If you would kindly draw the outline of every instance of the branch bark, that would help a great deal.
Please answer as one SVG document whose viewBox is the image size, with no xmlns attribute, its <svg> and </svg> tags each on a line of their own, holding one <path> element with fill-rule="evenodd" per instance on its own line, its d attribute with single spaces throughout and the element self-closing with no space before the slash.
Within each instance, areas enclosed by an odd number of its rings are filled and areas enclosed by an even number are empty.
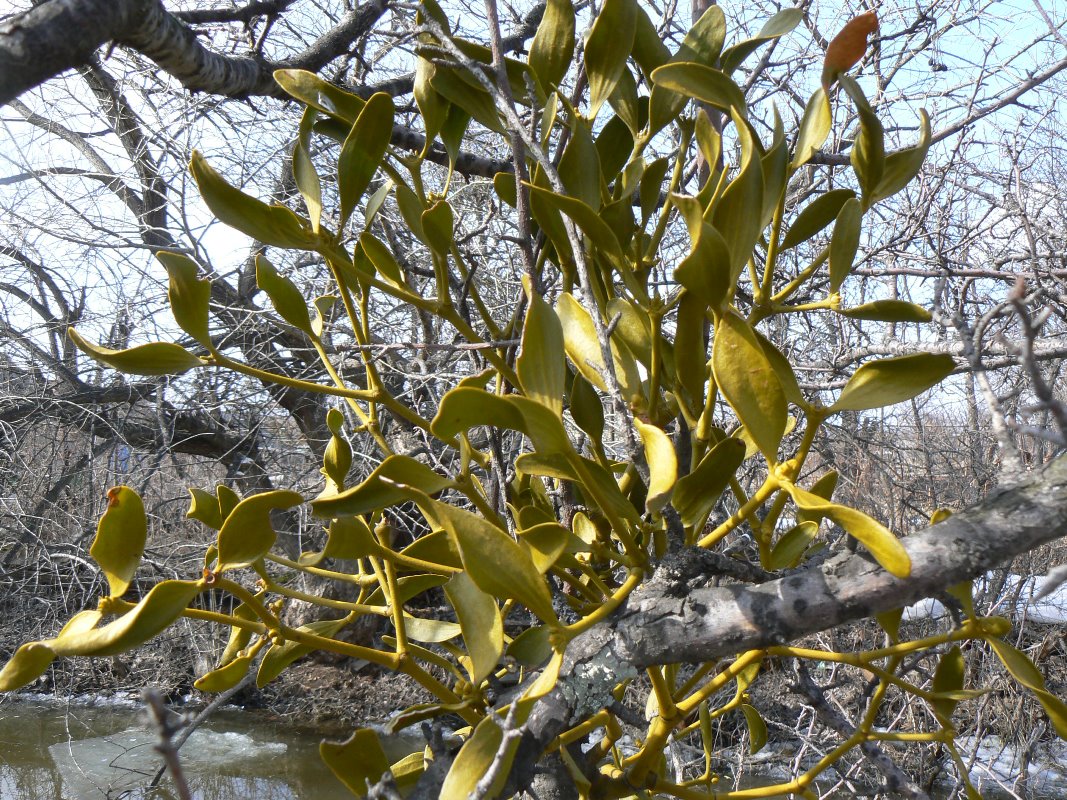
<svg viewBox="0 0 1067 800">
<path fill-rule="evenodd" d="M 1067 458 L 1060 458 L 1016 485 L 999 489 L 981 504 L 903 541 L 912 562 L 912 574 L 904 579 L 892 577 L 865 554 L 842 553 L 820 564 L 756 586 L 680 588 L 677 583 L 654 579 L 636 593 L 615 617 L 598 625 L 571 642 L 556 686 L 533 710 L 509 780 L 510 791 L 521 790 L 553 739 L 575 722 L 611 704 L 613 687 L 649 666 L 683 662 L 700 663 L 781 644 L 915 602 L 979 575 L 1043 544 L 1067 536 Z"/>
</svg>

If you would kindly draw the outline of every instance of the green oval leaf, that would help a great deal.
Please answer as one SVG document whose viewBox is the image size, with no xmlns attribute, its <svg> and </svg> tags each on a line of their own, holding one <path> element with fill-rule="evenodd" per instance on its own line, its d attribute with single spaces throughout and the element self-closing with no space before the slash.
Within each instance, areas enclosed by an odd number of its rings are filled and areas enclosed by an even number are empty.
<svg viewBox="0 0 1067 800">
<path fill-rule="evenodd" d="M 190 164 L 190 169 L 205 201 L 214 215 L 221 221 L 256 240 L 272 246 L 296 249 L 311 249 L 315 243 L 310 231 L 306 230 L 300 219 L 288 208 L 278 205 L 268 205 L 259 200 L 245 194 L 228 183 L 207 163 L 199 153 L 194 151 Z"/>
<path fill-rule="evenodd" d="M 852 269 L 856 254 L 858 249 L 863 212 L 859 199 L 851 198 L 843 203 L 837 217 L 829 248 L 830 293 L 837 292 Z"/>
<path fill-rule="evenodd" d="M 1030 690 L 1042 705 L 1059 738 L 1067 740 L 1067 704 L 1046 690 L 1044 677 L 1030 659 L 1023 653 L 1000 639 L 990 637 L 986 640 L 1009 672 L 1018 682 Z"/>
<path fill-rule="evenodd" d="M 228 664 L 209 672 L 197 679 L 194 683 L 194 688 L 204 692 L 215 693 L 226 691 L 236 686 L 248 673 L 253 657 L 252 655 L 243 655 L 231 660 Z"/>
<path fill-rule="evenodd" d="M 368 785 L 376 785 L 390 768 L 390 765 L 376 731 L 370 728 L 363 728 L 355 731 L 349 739 L 343 742 L 321 741 L 319 748 L 320 757 L 335 776 L 358 798 L 367 795 Z"/>
<path fill-rule="evenodd" d="M 634 422 L 643 443 L 646 460 L 650 470 L 650 478 L 645 505 L 647 513 L 658 515 L 668 501 L 677 481 L 677 459 L 673 443 L 664 431 L 654 425 L 645 423 L 635 417 Z"/>
<path fill-rule="evenodd" d="M 931 312 L 917 305 L 906 301 L 891 299 L 882 299 L 848 309 L 841 309 L 837 312 L 848 318 L 875 321 L 910 323 L 923 323 L 930 322 L 932 318 Z"/>
<path fill-rule="evenodd" d="M 253 495 L 241 501 L 228 516 L 220 529 L 217 540 L 218 556 L 218 566 L 215 571 L 220 573 L 252 564 L 262 558 L 274 543 L 276 535 L 271 524 L 270 511 L 277 509 L 287 509 L 303 502 L 303 497 L 295 491 L 277 490 Z"/>
<path fill-rule="evenodd" d="M 178 325 L 198 342 L 210 350 L 212 346 L 208 326 L 211 283 L 208 279 L 197 279 L 198 268 L 195 262 L 186 256 L 174 252 L 159 251 L 155 256 L 166 268 L 169 275 L 169 285 L 168 296 L 172 312 Z"/>
<path fill-rule="evenodd" d="M 831 129 L 832 119 L 829 100 L 824 89 L 820 86 L 813 94 L 807 103 L 797 136 L 793 158 L 789 168 L 795 170 L 809 161 L 821 148 L 825 142 Z"/>
<path fill-rule="evenodd" d="M 528 59 L 528 63 L 538 81 L 543 94 L 548 95 L 554 87 L 558 86 L 569 69 L 575 46 L 575 10 L 570 0 L 547 0 L 544 14 L 531 43 Z"/>
<path fill-rule="evenodd" d="M 740 708 L 744 714 L 749 731 L 750 736 L 749 749 L 750 754 L 758 753 L 766 744 L 768 739 L 768 730 L 765 722 L 757 710 L 752 706 L 748 704 L 741 704 Z"/>
<path fill-rule="evenodd" d="M 932 683 L 932 688 L 935 695 L 950 692 L 954 692 L 963 688 L 966 667 L 964 658 L 958 644 L 943 655 L 939 661 Z M 951 719 L 958 701 L 950 698 L 934 698 L 933 703 L 935 711 L 946 723 Z"/>
<path fill-rule="evenodd" d="M 528 278 L 524 276 L 523 281 L 529 301 L 522 337 L 522 349 L 515 365 L 519 381 L 526 396 L 550 409 L 558 416 L 562 414 L 564 387 L 566 372 L 563 331 L 557 314 L 530 285 Z"/>
<path fill-rule="evenodd" d="M 466 648 L 471 660 L 470 681 L 477 687 L 495 669 L 504 649 L 504 631 L 499 609 L 494 598 L 479 588 L 465 571 L 457 574 L 444 586 L 445 593 L 456 612 Z"/>
<path fill-rule="evenodd" d="M 366 104 L 362 98 L 343 90 L 310 71 L 297 69 L 283 69 L 274 71 L 273 77 L 280 87 L 291 96 L 305 104 L 348 125 L 352 125 Z"/>
<path fill-rule="evenodd" d="M 633 46 L 637 22 L 636 3 L 632 0 L 605 0 L 593 25 L 585 46 L 584 59 L 590 90 L 588 118 L 594 120 L 603 104 L 611 94 L 623 71 Z"/>
<path fill-rule="evenodd" d="M 261 688 L 274 679 L 293 662 L 314 650 L 313 646 L 290 640 L 280 644 L 275 644 L 270 647 L 260 663 L 256 681 L 257 688 Z M 300 626 L 295 630 L 330 639 L 347 624 L 347 617 L 333 620 L 321 620 Z"/>
<path fill-rule="evenodd" d="M 255 260 L 257 285 L 268 295 L 274 308 L 285 321 L 307 334 L 312 335 L 311 320 L 305 298 L 292 281 L 279 273 L 268 259 L 261 254 L 257 254 Z"/>
<path fill-rule="evenodd" d="M 888 529 L 867 515 L 855 509 L 835 504 L 810 492 L 790 484 L 784 485 L 798 507 L 804 511 L 815 512 L 831 519 L 843 528 L 866 547 L 882 567 L 896 577 L 906 577 L 910 574 L 911 566 L 910 558 L 900 542 Z"/>
<path fill-rule="evenodd" d="M 320 553 L 307 552 L 300 555 L 299 564 L 307 566 L 316 566 L 326 559 L 354 560 L 381 553 L 381 548 L 370 528 L 361 516 L 343 516 L 333 519 L 330 523 L 326 545 Z"/>
<path fill-rule="evenodd" d="M 453 242 L 453 235 L 454 217 L 451 205 L 445 200 L 439 200 L 421 214 L 421 220 L 422 228 L 428 244 L 437 255 L 443 258 L 447 258 Z"/>
<path fill-rule="evenodd" d="M 204 588 L 202 582 L 169 580 L 157 584 L 132 610 L 110 623 L 98 628 L 85 628 L 68 624 L 56 639 L 44 642 L 58 655 L 101 656 L 118 654 L 140 645 L 157 635 L 172 624 L 195 596 Z"/>
<path fill-rule="evenodd" d="M 686 526 L 698 525 L 711 511 L 745 457 L 746 445 L 740 439 L 729 437 L 716 444 L 701 460 L 695 469 L 678 481 L 674 491 L 672 503 Z"/>
<path fill-rule="evenodd" d="M 126 486 L 119 486 L 108 490 L 108 505 L 98 524 L 96 535 L 90 549 L 90 555 L 102 569 L 108 581 L 110 597 L 121 597 L 126 591 L 134 577 L 141 560 L 146 542 L 147 522 L 141 498 L 135 490 Z"/>
<path fill-rule="evenodd" d="M 748 115 L 744 95 L 739 87 L 720 70 L 701 64 L 690 62 L 672 62 L 656 69 L 651 76 L 652 82 L 657 86 L 710 105 L 728 113 L 733 112 L 742 117 Z"/>
<path fill-rule="evenodd" d="M 763 44 L 778 38 L 792 31 L 804 19 L 804 10 L 800 8 L 786 8 L 773 15 L 764 25 L 756 36 L 741 42 L 723 51 L 721 58 L 722 68 L 728 75 L 734 71 L 746 58 Z"/>
<path fill-rule="evenodd" d="M 310 137 L 317 115 L 317 110 L 310 106 L 305 108 L 298 130 L 298 134 L 292 157 L 292 166 L 294 181 L 303 198 L 310 220 L 313 232 L 317 234 L 320 229 L 322 209 L 322 198 L 321 183 L 310 154 Z"/>
<path fill-rule="evenodd" d="M 791 248 L 812 238 L 835 220 L 845 202 L 855 197 L 855 192 L 850 189 L 833 189 L 820 195 L 800 212 L 780 244 L 781 251 Z"/>
<path fill-rule="evenodd" d="M 198 488 L 188 488 L 192 499 L 185 517 L 197 520 L 217 531 L 223 524 L 225 517 L 220 511 L 219 500 L 214 494 Z"/>
<path fill-rule="evenodd" d="M 454 760 L 440 788 L 439 800 L 468 800 L 497 757 L 497 752 L 503 744 L 503 731 L 497 723 L 495 714 L 489 714 L 477 726 Z M 506 757 L 504 767 L 497 776 L 487 796 L 496 797 L 506 780 L 510 763 L 518 746 L 518 738 L 509 746 L 510 755 Z"/>
<path fill-rule="evenodd" d="M 160 342 L 145 344 L 122 350 L 116 350 L 92 344 L 82 338 L 74 328 L 68 328 L 68 335 L 75 345 L 90 357 L 123 373 L 154 376 L 181 374 L 204 363 L 200 359 L 177 344 Z"/>
<path fill-rule="evenodd" d="M 527 552 L 502 530 L 476 515 L 444 503 L 430 501 L 442 525 L 455 540 L 464 567 L 471 579 L 482 591 L 499 598 L 513 598 L 524 605 L 545 622 L 558 624 L 547 585 Z"/>
<path fill-rule="evenodd" d="M 766 568 L 773 571 L 795 568 L 818 531 L 818 524 L 813 521 L 805 521 L 796 525 L 783 535 L 773 547 Z"/>
<path fill-rule="evenodd" d="M 856 411 L 884 407 L 909 400 L 940 382 L 952 372 L 956 365 L 951 355 L 943 354 L 921 353 L 869 362 L 860 367 L 849 380 L 838 399 L 831 407 L 832 411 Z"/>
<path fill-rule="evenodd" d="M 725 398 L 769 463 L 777 463 L 777 450 L 785 431 L 787 419 L 786 400 L 776 373 L 749 325 L 732 310 L 721 316 L 716 327 L 712 359 L 715 378 Z"/>
<path fill-rule="evenodd" d="M 367 189 L 373 176 L 384 157 L 392 134 L 395 110 L 392 98 L 387 94 L 379 92 L 371 96 L 361 111 L 343 145 L 338 160 L 338 184 L 340 199 L 340 216 L 339 229 L 344 227 L 359 200 Z"/>
<path fill-rule="evenodd" d="M 430 496 L 454 485 L 452 480 L 437 473 L 429 467 L 409 456 L 391 455 L 384 460 L 363 482 L 338 494 L 320 497 L 312 501 L 313 512 L 316 516 L 331 518 L 346 515 L 353 516 L 367 514 L 411 499 L 410 486 Z"/>
<path fill-rule="evenodd" d="M 888 155 L 885 159 L 885 165 L 881 179 L 873 192 L 872 202 L 884 199 L 903 189 L 919 172 L 925 160 L 931 141 L 931 130 L 929 116 L 925 110 L 920 110 L 920 132 L 919 141 L 915 146 Z"/>
<path fill-rule="evenodd" d="M 23 687 L 40 677 L 48 668 L 58 655 L 46 644 L 41 642 L 30 642 L 19 647 L 0 672 L 0 692 L 12 691 Z"/>
<path fill-rule="evenodd" d="M 738 173 L 729 184 L 714 209 L 713 223 L 727 244 L 730 255 L 730 278 L 727 285 L 733 287 L 752 254 L 763 228 L 760 212 L 762 208 L 764 183 L 757 138 L 750 125 L 733 109 L 731 114 L 741 145 L 742 155 Z"/>
</svg>

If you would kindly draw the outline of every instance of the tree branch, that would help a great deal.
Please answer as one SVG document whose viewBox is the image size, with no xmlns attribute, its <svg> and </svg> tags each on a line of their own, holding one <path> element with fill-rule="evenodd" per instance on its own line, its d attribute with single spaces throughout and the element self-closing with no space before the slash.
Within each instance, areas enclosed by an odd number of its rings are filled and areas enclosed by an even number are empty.
<svg viewBox="0 0 1067 800">
<path fill-rule="evenodd" d="M 903 541 L 913 564 L 909 578 L 894 578 L 865 554 L 842 553 L 815 567 L 804 568 L 782 578 L 755 586 L 687 589 L 679 593 L 669 582 L 654 580 L 638 591 L 615 617 L 592 628 L 570 643 L 557 686 L 536 706 L 527 723 L 509 783 L 510 791 L 519 791 L 553 739 L 574 722 L 612 703 L 611 691 L 618 683 L 649 666 L 683 662 L 703 663 L 743 652 L 782 644 L 936 595 L 955 583 L 971 579 L 1045 543 L 1067 536 L 1067 458 L 1060 458 L 1013 487 L 998 489 L 983 503 Z"/>
</svg>

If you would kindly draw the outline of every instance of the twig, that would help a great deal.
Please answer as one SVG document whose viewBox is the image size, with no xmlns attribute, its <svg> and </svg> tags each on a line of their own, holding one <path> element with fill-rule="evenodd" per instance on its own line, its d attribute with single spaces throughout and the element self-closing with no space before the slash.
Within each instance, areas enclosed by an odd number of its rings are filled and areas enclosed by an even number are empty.
<svg viewBox="0 0 1067 800">
<path fill-rule="evenodd" d="M 147 707 L 149 718 L 160 738 L 154 748 L 164 759 L 166 769 L 169 770 L 180 800 L 193 800 L 178 757 L 178 748 L 173 740 L 186 724 L 184 720 L 166 707 L 162 695 L 158 689 L 150 687 L 142 691 L 142 697 Z"/>
</svg>

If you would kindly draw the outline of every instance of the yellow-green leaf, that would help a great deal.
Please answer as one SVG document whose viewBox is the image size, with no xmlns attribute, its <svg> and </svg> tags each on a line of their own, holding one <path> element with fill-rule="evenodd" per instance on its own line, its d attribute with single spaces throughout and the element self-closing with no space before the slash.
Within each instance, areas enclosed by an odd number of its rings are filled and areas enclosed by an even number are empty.
<svg viewBox="0 0 1067 800">
<path fill-rule="evenodd" d="M 556 312 L 562 326 L 564 345 L 567 355 L 578 370 L 592 385 L 603 392 L 607 392 L 606 370 L 593 320 L 588 311 L 569 293 L 562 293 L 557 301 Z M 617 377 L 621 387 L 629 400 L 640 393 L 641 380 L 636 363 L 628 353 L 624 354 L 613 340 L 610 344 Z"/>
<path fill-rule="evenodd" d="M 409 638 L 415 641 L 433 644 L 439 644 L 455 638 L 461 635 L 462 629 L 459 624 L 452 622 L 432 619 L 418 618 L 405 613 L 404 618 L 405 630 Z"/>
<path fill-rule="evenodd" d="M 447 258 L 453 242 L 453 235 L 454 217 L 451 205 L 445 200 L 438 200 L 429 208 L 424 211 L 421 216 L 421 223 L 426 240 L 431 249 L 441 258 Z"/>
<path fill-rule="evenodd" d="M 322 760 L 339 780 L 358 798 L 366 795 L 369 785 L 377 784 L 385 772 L 391 768 L 376 731 L 369 728 L 363 728 L 355 731 L 349 739 L 343 742 L 321 741 L 319 748 L 319 753 Z"/>
<path fill-rule="evenodd" d="M 403 487 L 409 486 L 429 495 L 435 494 L 453 485 L 453 480 L 440 475 L 424 464 L 409 456 L 390 455 L 362 483 L 337 494 L 317 498 L 311 502 L 315 516 L 330 518 L 346 515 L 360 515 L 380 510 L 400 502 L 411 499 L 410 492 Z"/>
<path fill-rule="evenodd" d="M 168 297 L 172 312 L 178 325 L 199 343 L 210 349 L 212 348 L 208 326 L 208 318 L 211 284 L 210 280 L 197 278 L 198 268 L 195 262 L 186 256 L 172 252 L 160 251 L 155 255 L 168 271 L 169 277 Z"/>
<path fill-rule="evenodd" d="M 214 693 L 226 691 L 237 685 L 248 673 L 253 657 L 250 653 L 238 657 L 221 667 L 211 671 L 197 679 L 194 683 L 195 688 L 204 692 Z"/>
<path fill-rule="evenodd" d="M 918 305 L 906 301 L 890 299 L 882 299 L 848 309 L 840 309 L 838 313 L 849 318 L 874 321 L 909 323 L 909 322 L 924 323 L 931 321 L 932 317 L 931 313 Z"/>
<path fill-rule="evenodd" d="M 551 657 L 553 650 L 550 640 L 551 628 L 545 625 L 538 625 L 525 629 L 507 647 L 507 654 L 523 666 L 531 669 L 540 667 Z"/>
<path fill-rule="evenodd" d="M 544 14 L 531 43 L 528 59 L 528 63 L 539 83 L 543 93 L 547 96 L 554 87 L 558 86 L 569 69 L 575 46 L 575 10 L 570 0 L 547 0 Z"/>
<path fill-rule="evenodd" d="M 773 547 L 766 568 L 773 571 L 790 569 L 798 565 L 799 561 L 818 531 L 818 524 L 813 521 L 805 521 L 796 525 L 783 535 Z"/>
<path fill-rule="evenodd" d="M 929 116 L 925 110 L 920 110 L 920 134 L 918 143 L 913 147 L 904 149 L 890 154 L 885 158 L 885 166 L 880 180 L 873 192 L 872 201 L 880 201 L 903 189 L 918 173 L 922 166 L 931 142 L 931 130 Z"/>
<path fill-rule="evenodd" d="M 562 327 L 556 313 L 530 285 L 528 278 L 523 276 L 529 303 L 523 330 L 521 353 L 517 360 L 516 369 L 520 383 L 526 396 L 550 409 L 559 417 L 562 413 L 565 375 L 564 341 Z"/>
<path fill-rule="evenodd" d="M 1067 704 L 1047 691 L 1043 675 L 1026 655 L 1012 646 L 997 638 L 986 638 L 989 644 L 1008 671 L 1018 682 L 1030 690 L 1042 705 L 1060 739 L 1067 739 Z"/>
<path fill-rule="evenodd" d="M 569 394 L 569 409 L 574 422 L 599 445 L 602 441 L 604 429 L 604 420 L 603 405 L 599 396 L 588 380 L 579 372 L 575 372 Z"/>
<path fill-rule="evenodd" d="M 391 283 L 399 287 L 406 287 L 406 282 L 396 259 L 388 247 L 368 231 L 360 235 L 359 247 L 371 262 L 380 275 Z"/>
<path fill-rule="evenodd" d="M 667 503 L 677 481 L 677 459 L 673 444 L 665 432 L 657 426 L 645 423 L 635 417 L 634 423 L 641 437 L 650 473 L 650 479 L 645 504 L 647 514 L 659 514 Z"/>
<path fill-rule="evenodd" d="M 751 256 L 762 231 L 761 210 L 763 206 L 764 181 L 757 137 L 750 124 L 734 110 L 730 111 L 741 146 L 741 160 L 738 173 L 726 188 L 714 209 L 712 222 L 726 243 L 730 254 L 730 278 L 727 284 L 732 287 Z"/>
<path fill-rule="evenodd" d="M 762 717 L 754 707 L 748 704 L 741 704 L 741 709 L 745 717 L 749 730 L 750 737 L 749 748 L 750 755 L 759 751 L 766 745 L 768 738 L 768 729 Z"/>
<path fill-rule="evenodd" d="M 838 399 L 830 408 L 834 411 L 850 410 L 855 411 L 883 407 L 909 400 L 940 382 L 952 372 L 956 365 L 951 355 L 921 353 L 870 362 L 859 368 L 849 380 Z"/>
<path fill-rule="evenodd" d="M 958 644 L 943 655 L 939 661 L 932 683 L 932 688 L 935 695 L 947 692 L 954 692 L 963 688 L 966 664 Z M 950 720 L 959 700 L 948 698 L 934 698 L 933 706 L 942 719 L 946 722 Z"/>
<path fill-rule="evenodd" d="M 833 189 L 818 196 L 799 213 L 780 244 L 781 251 L 791 248 L 810 239 L 835 220 L 845 202 L 855 197 L 855 192 L 850 189 Z"/>
<path fill-rule="evenodd" d="M 844 202 L 837 216 L 829 248 L 830 292 L 837 292 L 845 279 L 851 272 L 858 248 L 863 213 L 860 201 L 852 197 Z"/>
<path fill-rule="evenodd" d="M 108 505 L 98 524 L 96 535 L 90 549 L 90 555 L 102 569 L 109 583 L 110 597 L 122 597 L 133 579 L 142 557 L 146 541 L 147 523 L 142 500 L 136 491 L 126 486 L 118 486 L 107 491 Z"/>
<path fill-rule="evenodd" d="M 716 444 L 701 460 L 695 469 L 678 481 L 674 491 L 672 503 L 686 526 L 696 525 L 709 514 L 745 457 L 746 447 L 740 439 L 729 437 Z"/>
<path fill-rule="evenodd" d="M 807 163 L 824 144 L 830 132 L 832 121 L 829 100 L 824 89 L 820 86 L 813 94 L 807 103 L 797 136 L 793 158 L 789 168 L 795 170 Z"/>
<path fill-rule="evenodd" d="M 273 644 L 262 659 L 257 673 L 256 686 L 261 688 L 274 679 L 291 663 L 314 650 L 314 646 L 302 644 L 292 639 L 281 644 Z M 301 626 L 295 630 L 305 633 L 330 639 L 347 624 L 347 618 L 329 620 L 321 620 Z"/>
<path fill-rule="evenodd" d="M 353 124 L 366 104 L 362 98 L 343 90 L 310 71 L 295 69 L 283 69 L 274 71 L 274 79 L 286 93 L 305 104 L 349 125 Z"/>
<path fill-rule="evenodd" d="M 715 107 L 726 113 L 734 112 L 743 117 L 748 114 L 744 96 L 740 88 L 728 77 L 722 71 L 706 65 L 692 62 L 672 62 L 656 69 L 651 76 L 654 85 Z"/>
<path fill-rule="evenodd" d="M 777 463 L 777 451 L 786 427 L 787 417 L 786 400 L 776 373 L 749 325 L 732 310 L 721 316 L 716 327 L 712 360 L 715 377 L 723 395 L 770 464 Z"/>
<path fill-rule="evenodd" d="M 322 472 L 328 479 L 336 491 L 343 491 L 345 480 L 352 463 L 352 450 L 351 446 L 342 434 L 344 415 L 337 409 L 330 409 L 327 413 L 327 425 L 331 432 L 331 439 L 324 453 Z"/>
<path fill-rule="evenodd" d="M 305 333 L 312 334 L 311 320 L 305 299 L 292 281 L 280 274 L 269 260 L 263 254 L 257 254 L 255 260 L 257 284 L 268 296 L 279 315 L 287 322 Z"/>
<path fill-rule="evenodd" d="M 891 531 L 864 513 L 854 509 L 836 504 L 791 484 L 786 484 L 785 487 L 798 507 L 805 511 L 813 511 L 831 519 L 843 528 L 867 548 L 882 567 L 896 577 L 907 577 L 911 570 L 910 558 L 900 542 Z"/>
<path fill-rule="evenodd" d="M 519 544 L 525 547 L 539 573 L 545 574 L 568 548 L 572 541 L 572 533 L 555 521 L 545 521 L 519 531 Z"/>
<path fill-rule="evenodd" d="M 204 200 L 217 219 L 256 240 L 272 246 L 296 249 L 308 249 L 314 246 L 314 238 L 301 221 L 290 209 L 279 205 L 269 205 L 238 190 L 225 181 L 203 158 L 199 153 L 194 151 L 189 165 Z"/>
<path fill-rule="evenodd" d="M 219 500 L 214 494 L 198 488 L 189 488 L 191 499 L 190 507 L 186 514 L 187 518 L 195 519 L 217 531 L 223 524 L 225 517 L 220 511 Z"/>
<path fill-rule="evenodd" d="M 496 714 L 489 714 L 477 726 L 454 760 L 440 788 L 439 800 L 468 800 L 482 778 L 488 771 L 503 743 L 503 732 L 497 721 Z M 505 764 L 490 789 L 487 797 L 496 797 L 508 775 L 508 768 L 519 743 L 517 739 L 509 745 L 510 755 L 505 758 Z"/>
<path fill-rule="evenodd" d="M 325 559 L 337 559 L 348 560 L 362 558 L 380 553 L 381 549 L 370 528 L 361 516 L 343 516 L 333 519 L 330 523 L 326 545 L 320 553 L 307 552 L 300 555 L 299 563 L 306 566 L 317 566 Z"/>
<path fill-rule="evenodd" d="M 504 650 L 504 631 L 500 612 L 495 599 L 478 587 L 466 572 L 456 574 L 444 587 L 445 593 L 456 612 L 467 651 L 470 656 L 472 666 L 470 674 L 471 683 L 477 687 L 495 669 Z"/>
<path fill-rule="evenodd" d="M 838 75 L 838 83 L 852 98 L 855 103 L 860 122 L 860 130 L 850 153 L 850 159 L 863 193 L 867 206 L 873 201 L 874 193 L 881 181 L 885 166 L 884 141 L 884 129 L 858 84 L 851 76 L 843 73 Z"/>
<path fill-rule="evenodd" d="M 605 0 L 586 42 L 584 59 L 590 90 L 588 118 L 594 119 L 603 104 L 611 94 L 623 71 L 632 49 L 636 31 L 637 17 L 635 0 Z"/>
<path fill-rule="evenodd" d="M 32 682 L 42 675 L 56 658 L 56 653 L 46 644 L 42 642 L 30 642 L 19 647 L 0 672 L 0 692 L 12 691 L 23 687 Z"/>
<path fill-rule="evenodd" d="M 303 502 L 303 497 L 295 491 L 277 490 L 253 495 L 241 501 L 228 516 L 218 534 L 218 565 L 216 572 L 222 572 L 251 564 L 263 557 L 274 543 L 276 536 L 270 521 L 270 511 L 277 509 L 287 509 Z"/>
<path fill-rule="evenodd" d="M 319 233 L 322 210 L 322 193 L 320 180 L 310 155 L 310 135 L 318 113 L 314 107 L 308 106 L 304 110 L 298 130 L 298 134 L 292 157 L 292 168 L 295 183 L 303 198 L 310 220 L 313 232 Z"/>
<path fill-rule="evenodd" d="M 782 10 L 773 15 L 763 26 L 756 36 L 742 41 L 723 51 L 721 57 L 722 69 L 728 74 L 732 72 L 753 52 L 763 44 L 778 38 L 792 31 L 804 19 L 804 9 L 790 7 Z"/>
<path fill-rule="evenodd" d="M 809 490 L 813 494 L 826 500 L 831 500 L 839 478 L 839 473 L 835 470 L 831 469 L 817 480 Z M 798 522 L 812 521 L 819 522 L 823 517 L 819 514 L 800 510 L 797 514 L 797 518 Z"/>
<path fill-rule="evenodd" d="M 92 358 L 124 373 L 155 376 L 181 374 L 204 363 L 200 359 L 177 344 L 157 342 L 136 346 L 128 349 L 116 350 L 92 344 L 82 338 L 74 328 L 68 328 L 68 335 L 77 347 Z"/>
<path fill-rule="evenodd" d="M 157 584 L 132 610 L 110 623 L 98 628 L 86 628 L 68 625 L 55 639 L 43 642 L 58 655 L 100 656 L 117 654 L 138 646 L 157 635 L 173 623 L 190 602 L 203 588 L 202 582 L 169 580 Z"/>
<path fill-rule="evenodd" d="M 553 609 L 551 597 L 545 580 L 537 570 L 529 554 L 506 533 L 479 516 L 447 504 L 431 501 L 439 520 L 455 541 L 464 567 L 471 579 L 482 591 L 499 598 L 514 598 L 543 620 L 551 624 L 557 624 L 557 618 Z"/>
<path fill-rule="evenodd" d="M 379 92 L 371 96 L 361 111 L 342 147 L 338 160 L 338 183 L 340 199 L 340 228 L 342 228 L 367 188 L 385 154 L 392 133 L 395 110 L 392 98 L 387 93 Z"/>
</svg>

